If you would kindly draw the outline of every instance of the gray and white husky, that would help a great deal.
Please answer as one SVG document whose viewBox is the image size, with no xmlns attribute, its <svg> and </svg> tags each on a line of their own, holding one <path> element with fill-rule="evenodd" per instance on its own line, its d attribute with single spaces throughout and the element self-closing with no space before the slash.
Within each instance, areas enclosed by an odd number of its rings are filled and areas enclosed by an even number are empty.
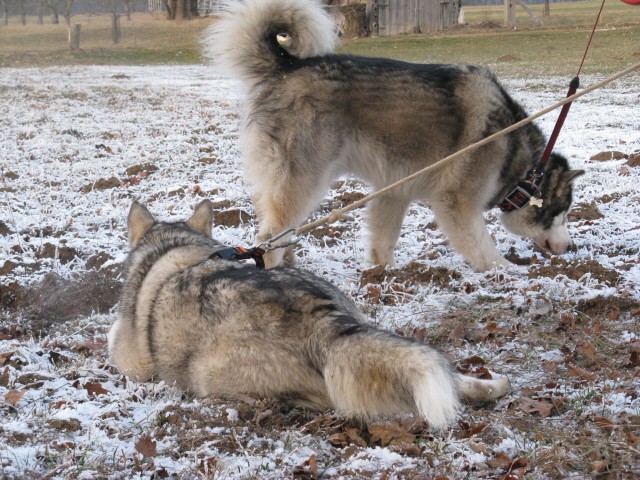
<svg viewBox="0 0 640 480">
<path fill-rule="evenodd" d="M 108 336 L 110 358 L 120 371 L 138 381 L 161 379 L 202 396 L 234 397 L 243 394 L 281 398 L 295 404 L 316 409 L 333 408 L 346 415 L 366 418 L 413 412 L 426 419 L 433 428 L 444 427 L 455 418 L 460 401 L 491 401 L 509 392 L 509 381 L 505 378 L 482 380 L 457 373 L 441 353 L 420 342 L 398 336 L 369 325 L 354 304 L 329 283 L 309 273 L 291 268 L 263 270 L 237 262 L 220 259 L 215 254 L 225 247 L 211 237 L 213 215 L 211 202 L 203 201 L 189 220 L 175 223 L 156 222 L 145 206 L 134 202 L 128 217 L 129 238 L 132 248 L 126 265 L 126 279 L 118 309 L 118 317 Z"/>
<path fill-rule="evenodd" d="M 336 28 L 317 0 L 246 0 L 227 3 L 222 17 L 205 36 L 205 51 L 245 83 L 247 94 L 241 138 L 241 148 L 249 178 L 255 186 L 255 207 L 259 222 L 258 243 L 305 220 L 336 178 L 349 173 L 379 189 L 527 117 L 523 109 L 510 97 L 488 70 L 471 65 L 410 64 L 398 61 L 333 54 Z M 393 264 L 393 252 L 406 210 L 413 200 L 425 200 L 431 206 L 438 224 L 454 248 L 478 271 L 508 263 L 498 252 L 486 228 L 482 212 L 499 204 L 541 157 L 546 141 L 538 127 L 530 124 L 369 203 L 370 261 L 379 264 Z M 563 253 L 571 243 L 565 219 L 572 200 L 571 183 L 582 171 L 570 171 L 566 159 L 554 153 L 546 166 L 538 194 L 542 201 L 504 214 L 501 219 L 510 231 L 533 239 L 536 244 L 555 253 Z M 269 253 L 266 266 L 278 265 L 282 258 L 282 249 Z"/>
</svg>

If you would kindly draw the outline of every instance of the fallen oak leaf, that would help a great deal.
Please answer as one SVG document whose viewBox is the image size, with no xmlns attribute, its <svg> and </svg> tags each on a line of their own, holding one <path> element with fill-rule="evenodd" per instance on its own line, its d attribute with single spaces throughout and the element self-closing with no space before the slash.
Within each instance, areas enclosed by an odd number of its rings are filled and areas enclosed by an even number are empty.
<svg viewBox="0 0 640 480">
<path fill-rule="evenodd" d="M 368 430 L 371 435 L 371 443 L 380 442 L 380 445 L 384 447 L 396 443 L 412 443 L 415 439 L 415 435 L 408 431 L 407 425 L 403 425 L 396 421 L 391 421 L 382 423 L 370 425 L 368 426 Z"/>
<path fill-rule="evenodd" d="M 143 458 L 147 458 L 152 456 L 156 454 L 156 441 L 146 434 L 144 434 L 135 442 L 134 446 L 135 450 L 143 456 Z"/>
<path fill-rule="evenodd" d="M 346 434 L 342 433 L 334 433 L 327 438 L 328 443 L 337 448 L 342 448 L 346 447 L 350 443 L 348 438 Z"/>
<path fill-rule="evenodd" d="M 389 447 L 390 451 L 400 454 L 404 456 L 413 457 L 418 457 L 422 455 L 422 450 L 419 445 L 414 444 L 416 443 L 403 442 L 399 443 L 393 442 Z"/>
<path fill-rule="evenodd" d="M 503 453 L 497 453 L 496 456 L 488 460 L 487 459 L 487 464 L 492 468 L 499 468 L 504 470 L 508 470 L 510 466 L 511 466 L 513 462 L 512 458 Z"/>
<path fill-rule="evenodd" d="M 107 342 L 106 339 L 98 339 L 94 341 L 83 341 L 76 344 L 73 348 L 76 351 L 83 353 L 92 354 L 93 352 L 97 352 L 105 350 Z"/>
<path fill-rule="evenodd" d="M 99 383 L 95 382 L 88 382 L 84 384 L 84 388 L 88 393 L 90 397 L 94 397 L 100 395 L 105 395 L 111 392 L 107 390 Z"/>
<path fill-rule="evenodd" d="M 74 442 L 70 441 L 53 441 L 52 445 L 51 443 L 51 448 L 56 451 L 60 451 L 69 450 L 73 449 L 76 445 Z"/>
<path fill-rule="evenodd" d="M 12 389 L 4 396 L 4 400 L 15 407 L 20 401 L 24 396 L 27 391 L 27 389 L 18 390 Z"/>
<path fill-rule="evenodd" d="M 524 397 L 519 400 L 519 404 L 520 408 L 523 412 L 531 414 L 538 413 L 540 417 L 545 418 L 550 416 L 555 407 L 552 402 L 545 399 L 533 399 L 528 397 Z"/>
<path fill-rule="evenodd" d="M 588 371 L 582 368 L 576 366 L 570 363 L 567 363 L 568 372 L 570 376 L 577 377 L 581 378 L 588 381 L 596 381 L 599 377 L 594 373 Z"/>
<path fill-rule="evenodd" d="M 506 474 L 499 480 L 520 480 L 521 476 L 520 478 L 516 473 L 510 472 Z"/>
<path fill-rule="evenodd" d="M 346 436 L 350 442 L 359 446 L 363 447 L 367 447 L 368 445 L 367 443 L 360 435 L 359 429 L 354 427 L 350 427 L 345 429 Z"/>
<path fill-rule="evenodd" d="M 5 367 L 5 368 L 1 374 L 0 372 L 0 386 L 4 387 L 8 387 L 9 381 L 9 367 Z"/>
<path fill-rule="evenodd" d="M 485 364 L 486 362 L 480 357 L 476 355 L 474 355 L 463 360 L 463 365 L 476 365 L 481 366 Z"/>
<path fill-rule="evenodd" d="M 465 422 L 460 426 L 464 429 L 455 436 L 459 439 L 469 438 L 473 436 L 478 434 L 484 430 L 487 425 L 485 422 L 482 422 L 470 425 Z"/>
<path fill-rule="evenodd" d="M 10 351 L 6 352 L 0 353 L 0 366 L 2 366 L 6 364 L 11 358 L 15 353 L 15 351 Z"/>
<path fill-rule="evenodd" d="M 217 466 L 218 460 L 216 457 L 209 457 L 211 458 L 202 459 L 199 464 L 198 469 L 199 472 L 206 476 L 210 476 L 213 472 L 214 473 Z M 166 478 L 168 477 L 163 477 Z"/>
<path fill-rule="evenodd" d="M 593 420 L 595 424 L 599 427 L 603 429 L 612 432 L 615 426 L 615 425 L 612 421 L 604 417 L 595 417 Z"/>
<path fill-rule="evenodd" d="M 633 368 L 640 367 L 640 347 L 633 347 L 630 354 L 629 363 L 625 365 L 625 368 Z"/>
<path fill-rule="evenodd" d="M 313 454 L 300 465 L 294 468 L 293 473 L 293 477 L 296 478 L 315 480 L 318 478 L 317 465 L 316 458 L 315 454 Z"/>
</svg>

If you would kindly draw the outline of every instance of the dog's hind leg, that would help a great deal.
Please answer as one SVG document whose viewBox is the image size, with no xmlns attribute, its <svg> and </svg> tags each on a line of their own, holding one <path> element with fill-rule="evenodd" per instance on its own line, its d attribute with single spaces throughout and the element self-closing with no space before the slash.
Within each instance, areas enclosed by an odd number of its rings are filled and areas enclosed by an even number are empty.
<svg viewBox="0 0 640 480">
<path fill-rule="evenodd" d="M 460 374 L 457 374 L 457 380 L 460 397 L 467 402 L 486 402 L 495 400 L 509 393 L 510 389 L 510 381 L 506 378 L 501 378 L 488 380 L 484 379 L 480 379 Z"/>
<path fill-rule="evenodd" d="M 321 200 L 328 188 L 333 177 L 330 171 L 315 171 L 311 169 L 306 169 L 302 167 L 285 172 L 279 171 L 270 171 L 264 172 L 263 178 L 256 183 L 257 191 L 254 197 L 254 206 L 257 214 L 259 225 L 259 231 L 256 237 L 256 243 L 258 244 L 289 228 L 296 227 L 304 221 L 317 203 Z M 280 264 L 285 253 L 285 249 L 277 249 L 266 253 L 265 258 L 265 264 L 268 269 Z M 278 241 L 285 242 L 291 237 L 287 235 Z"/>
<path fill-rule="evenodd" d="M 370 256 L 369 260 L 376 265 L 387 265 L 391 266 L 395 265 L 394 256 L 394 248 L 397 242 L 401 229 L 404 217 L 410 201 L 405 198 L 388 193 L 371 201 L 369 205 L 367 214 L 368 218 L 370 250 Z"/>
</svg>

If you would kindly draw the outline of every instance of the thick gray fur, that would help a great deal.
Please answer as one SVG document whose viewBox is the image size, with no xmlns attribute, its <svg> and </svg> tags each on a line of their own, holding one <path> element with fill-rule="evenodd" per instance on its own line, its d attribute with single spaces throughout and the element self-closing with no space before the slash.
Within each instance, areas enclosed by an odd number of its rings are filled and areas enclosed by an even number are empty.
<svg viewBox="0 0 640 480">
<path fill-rule="evenodd" d="M 241 143 L 247 174 L 255 187 L 254 203 L 260 226 L 256 241 L 260 242 L 305 220 L 336 178 L 353 174 L 377 190 L 527 117 L 525 112 L 507 93 L 489 70 L 469 65 L 414 64 L 390 60 L 332 54 L 335 42 L 334 26 L 319 2 L 312 0 L 247 0 L 228 3 L 220 21 L 215 24 L 205 37 L 205 51 L 243 82 L 247 90 Z M 369 203 L 370 259 L 373 263 L 394 265 L 393 252 L 406 210 L 413 200 L 427 201 L 450 244 L 478 271 L 509 263 L 498 253 L 481 214 L 501 201 L 540 158 L 547 141 L 537 126 L 530 124 Z M 538 246 L 562 254 L 571 243 L 565 219 L 572 202 L 571 183 L 582 171 L 570 171 L 566 159 L 555 153 L 547 165 L 542 190 L 543 202 L 501 216 L 506 227 L 513 233 L 531 238 Z M 281 250 L 267 254 L 267 267 L 279 264 L 283 255 Z"/>
<path fill-rule="evenodd" d="M 246 395 L 281 398 L 294 404 L 316 409 L 333 408 L 346 415 L 368 418 L 413 412 L 424 418 L 435 428 L 444 427 L 454 419 L 461 400 L 491 401 L 509 392 L 508 379 L 482 380 L 458 374 L 443 355 L 425 344 L 370 326 L 353 303 L 329 283 L 309 273 L 291 268 L 259 270 L 252 266 L 210 257 L 222 245 L 210 237 L 213 214 L 210 201 L 198 205 L 192 218 L 186 222 L 170 223 L 156 222 L 144 206 L 134 202 L 129 215 L 129 236 L 132 249 L 127 261 L 126 280 L 118 310 L 118 317 L 109 334 L 109 350 L 111 359 L 121 372 L 138 381 L 160 379 L 201 396 L 236 397 Z"/>
</svg>

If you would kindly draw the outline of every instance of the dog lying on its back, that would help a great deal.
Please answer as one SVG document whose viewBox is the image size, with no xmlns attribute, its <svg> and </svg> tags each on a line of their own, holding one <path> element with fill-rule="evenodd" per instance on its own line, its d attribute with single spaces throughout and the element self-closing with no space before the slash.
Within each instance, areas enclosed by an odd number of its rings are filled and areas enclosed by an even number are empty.
<svg viewBox="0 0 640 480">
<path fill-rule="evenodd" d="M 247 88 L 241 143 L 247 174 L 257 189 L 254 202 L 260 226 L 257 244 L 304 221 L 337 177 L 350 173 L 378 190 L 527 117 L 523 109 L 512 99 L 488 70 L 470 65 L 413 64 L 396 61 L 334 54 L 335 27 L 318 0 L 246 0 L 230 2 L 204 43 L 211 57 L 224 64 L 234 76 L 244 81 Z M 478 271 L 509 262 L 499 255 L 481 214 L 503 200 L 542 156 L 546 141 L 541 131 L 531 123 L 372 201 L 369 205 L 370 260 L 378 264 L 394 264 L 393 252 L 406 210 L 413 200 L 427 200 L 450 244 Z M 536 244 L 555 253 L 563 253 L 571 243 L 565 219 L 572 202 L 572 181 L 583 172 L 570 170 L 565 158 L 554 153 L 546 165 L 537 203 L 505 213 L 501 219 L 510 231 L 533 239 Z M 282 249 L 266 254 L 267 267 L 281 263 Z"/>
<path fill-rule="evenodd" d="M 213 215 L 211 202 L 203 201 L 189 220 L 175 223 L 156 222 L 144 205 L 134 202 L 128 218 L 129 238 L 132 249 L 127 261 L 125 282 L 116 320 L 108 335 L 110 358 L 121 372 L 139 381 L 161 379 L 202 396 L 236 396 L 244 394 L 282 398 L 294 404 L 315 409 L 333 408 L 345 414 L 365 418 L 413 412 L 424 418 L 434 428 L 444 427 L 454 419 L 461 400 L 485 402 L 499 398 L 509 391 L 508 379 L 481 380 L 457 373 L 443 355 L 428 346 L 413 340 L 400 337 L 369 325 L 354 304 L 329 283 L 309 273 L 291 268 L 264 270 L 214 257 L 224 246 L 210 237 Z"/>
</svg>

